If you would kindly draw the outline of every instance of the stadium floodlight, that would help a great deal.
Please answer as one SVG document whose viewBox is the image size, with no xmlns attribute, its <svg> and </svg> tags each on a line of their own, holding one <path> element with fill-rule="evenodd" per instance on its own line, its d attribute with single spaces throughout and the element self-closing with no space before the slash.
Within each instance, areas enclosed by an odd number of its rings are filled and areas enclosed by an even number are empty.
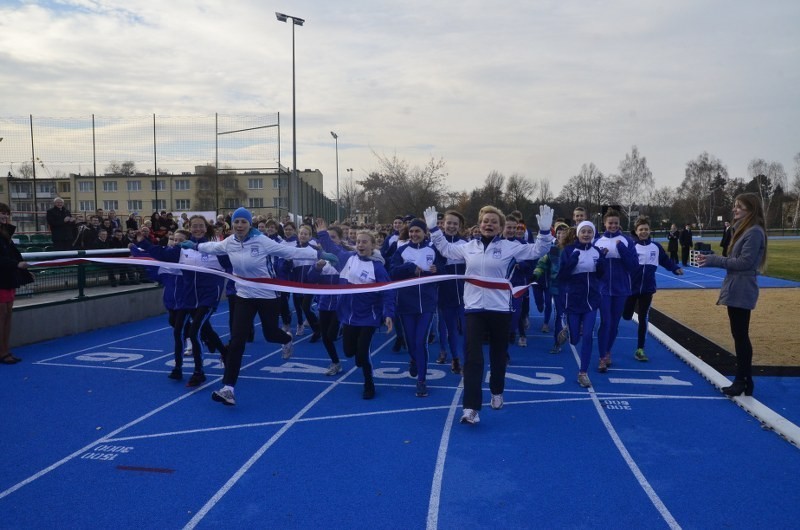
<svg viewBox="0 0 800 530">
<path fill-rule="evenodd" d="M 340 212 L 340 206 L 339 183 L 339 170 L 338 147 L 338 136 L 335 132 L 331 131 L 330 134 L 334 138 L 335 142 L 336 162 L 336 217 L 337 221 L 341 221 Z"/>
<path fill-rule="evenodd" d="M 294 26 L 302 26 L 306 20 L 282 13 L 276 12 L 277 21 L 286 22 L 291 18 L 293 22 L 292 27 L 292 87 L 293 129 L 293 166 L 292 170 L 294 178 L 289 178 L 288 195 L 288 206 L 291 216 L 303 209 L 302 198 L 302 187 L 299 182 L 299 174 L 297 168 L 296 128 L 296 110 L 295 57 L 295 37 Z M 292 193 L 292 180 L 297 187 L 297 193 Z M 292 198 L 298 201 L 293 211 Z"/>
</svg>

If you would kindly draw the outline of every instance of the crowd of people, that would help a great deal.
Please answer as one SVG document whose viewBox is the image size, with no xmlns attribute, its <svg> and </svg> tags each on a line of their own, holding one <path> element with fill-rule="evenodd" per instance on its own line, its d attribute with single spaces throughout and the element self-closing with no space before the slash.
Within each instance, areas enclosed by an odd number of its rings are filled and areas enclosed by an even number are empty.
<svg viewBox="0 0 800 530">
<path fill-rule="evenodd" d="M 183 380 L 183 357 L 192 354 L 193 372 L 186 386 L 198 386 L 204 382 L 203 351 L 219 352 L 226 371 L 222 387 L 212 393 L 213 400 L 232 406 L 246 344 L 254 339 L 254 318 L 257 313 L 267 342 L 281 344 L 284 359 L 293 356 L 294 336 L 310 331 L 312 343 L 321 340 L 331 361 L 325 373 L 330 376 L 340 373 L 343 366 L 335 343 L 340 339 L 344 357 L 353 358 L 364 376 L 363 399 L 373 399 L 376 395 L 370 354 L 374 332 L 384 327 L 398 332 L 393 351 L 408 350 L 408 375 L 416 380 L 415 396 L 428 397 L 427 370 L 430 352 L 438 344 L 437 364 L 450 364 L 450 370 L 464 378 L 462 423 L 477 424 L 483 401 L 484 345 L 488 343 L 490 404 L 494 410 L 503 407 L 506 366 L 510 363 L 509 344 L 527 347 L 531 305 L 542 313 L 542 333 L 552 333 L 553 345 L 548 352 L 557 355 L 567 340 L 576 347 L 580 360 L 576 382 L 583 387 L 593 386 L 588 375 L 593 351 L 598 352 L 596 373 L 604 373 L 611 367 L 620 320 L 638 316 L 637 346 L 630 358 L 640 362 L 649 361 L 645 350 L 648 314 L 656 288 L 656 268 L 683 275 L 676 245 L 691 246 L 691 227 L 679 232 L 675 226 L 668 234 L 668 252 L 653 240 L 650 219 L 641 216 L 630 233 L 623 232 L 620 213 L 610 207 L 597 227 L 589 220 L 583 207 L 574 209 L 572 219 L 553 219 L 553 210 L 544 204 L 528 224 L 518 210 L 507 215 L 493 205 L 481 209 L 475 226 L 455 210 L 441 213 L 431 206 L 419 216 L 398 214 L 390 227 L 356 227 L 343 223 L 328 225 L 323 219 L 307 217 L 300 223 L 260 216 L 241 208 L 212 222 L 199 215 L 177 217 L 160 211 L 142 222 L 134 213 L 123 223 L 113 212 L 98 212 L 86 222 L 67 211 L 61 199 L 48 211 L 53 240 L 61 248 L 130 248 L 134 255 L 147 255 L 164 263 L 154 275 L 164 286 L 164 305 L 169 312 L 174 338 L 175 367 L 168 377 Z M 747 195 L 738 197 L 726 246 L 732 256 L 705 256 L 699 259 L 699 265 L 724 267 L 730 270 L 719 303 L 728 305 L 740 369 L 728 395 L 752 394 L 753 384 L 749 366 L 752 350 L 747 332 L 758 289 L 752 290 L 757 269 L 763 265 L 766 247 L 762 215 Z M 355 289 L 345 294 L 291 294 L 274 285 L 227 281 L 198 267 L 226 271 L 243 278 L 282 278 L 294 286 L 363 285 L 443 275 L 458 276 L 399 288 Z M 209 322 L 225 292 L 230 302 L 230 341 L 224 344 Z M 0 313 L 0 324 L 9 315 L 9 325 L 0 330 L 0 363 L 19 362 L 9 353 L 1 333 L 10 328 L 10 308 Z M 9 231 L 0 204 L 0 245 Z M 596 347 L 593 334 L 598 313 L 600 316 Z M 732 286 L 746 285 L 746 297 Z M 189 270 L 171 264 L 191 265 Z"/>
</svg>

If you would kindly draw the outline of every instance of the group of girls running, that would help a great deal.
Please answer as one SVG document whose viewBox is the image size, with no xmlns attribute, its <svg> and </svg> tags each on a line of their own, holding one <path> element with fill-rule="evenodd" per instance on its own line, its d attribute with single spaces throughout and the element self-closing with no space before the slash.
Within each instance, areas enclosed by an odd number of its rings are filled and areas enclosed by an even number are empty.
<svg viewBox="0 0 800 530">
<path fill-rule="evenodd" d="M 558 353 L 566 337 L 580 350 L 579 385 L 592 386 L 587 374 L 592 350 L 592 334 L 598 310 L 602 316 L 598 336 L 599 372 L 607 372 L 621 317 L 629 318 L 638 309 L 640 328 L 636 360 L 647 361 L 643 343 L 649 307 L 655 287 L 654 276 L 658 264 L 681 275 L 680 268 L 668 259 L 660 245 L 649 240 L 649 221 L 640 218 L 636 226 L 636 240 L 620 231 L 620 213 L 610 209 L 604 216 L 604 233 L 597 238 L 593 223 L 584 220 L 575 229 L 558 222 L 551 236 L 553 210 L 543 205 L 538 216 L 540 233 L 534 239 L 505 218 L 501 210 L 487 205 L 479 214 L 479 234 L 468 240 L 460 237 L 465 218 L 453 210 L 439 216 L 433 207 L 425 211 L 424 219 L 396 220 L 398 234 L 387 236 L 383 254 L 377 247 L 375 236 L 368 231 L 357 232 L 354 249 L 347 245 L 341 228 L 316 220 L 316 242 L 310 226 L 285 223 L 283 240 L 277 236 L 277 224 L 253 227 L 251 214 L 242 207 L 232 214 L 233 234 L 221 241 L 211 241 L 209 224 L 200 216 L 191 217 L 188 234 L 176 233 L 176 246 L 158 247 L 141 240 L 142 249 L 156 259 L 230 271 L 243 278 L 273 278 L 281 276 L 302 284 L 371 284 L 441 274 L 455 274 L 507 280 L 525 285 L 530 274 L 547 286 L 546 299 L 552 299 L 555 309 L 552 353 Z M 382 326 L 400 328 L 410 354 L 409 373 L 416 381 L 416 396 L 427 397 L 428 338 L 437 309 L 444 361 L 449 347 L 453 373 L 464 372 L 463 423 L 478 424 L 484 368 L 483 341 L 489 340 L 491 407 L 502 408 L 510 329 L 524 337 L 520 303 L 508 289 L 455 279 L 390 290 L 360 290 L 353 294 L 317 295 L 317 313 L 311 309 L 314 295 L 293 294 L 299 335 L 306 321 L 313 331 L 312 342 L 321 339 L 331 361 L 325 374 L 337 375 L 342 369 L 335 342 L 341 333 L 344 356 L 353 357 L 364 376 L 363 398 L 370 399 L 376 395 L 369 350 L 372 336 Z M 237 282 L 231 313 L 231 339 L 226 348 L 207 321 L 219 302 L 224 282 L 217 276 L 184 269 L 179 276 L 167 268 L 163 273 L 175 278 L 174 308 L 170 311 L 175 337 L 175 368 L 169 377 L 181 379 L 183 336 L 190 338 L 195 364 L 189 387 L 204 382 L 201 341 L 222 353 L 225 369 L 222 388 L 211 395 L 215 401 L 235 405 L 234 391 L 246 342 L 252 339 L 254 315 L 259 314 L 267 341 L 282 344 L 285 359 L 291 355 L 293 344 L 286 317 L 283 330 L 278 326 L 279 316 L 285 317 L 284 297 L 273 289 L 253 282 Z M 463 366 L 459 358 L 463 346 Z"/>
</svg>

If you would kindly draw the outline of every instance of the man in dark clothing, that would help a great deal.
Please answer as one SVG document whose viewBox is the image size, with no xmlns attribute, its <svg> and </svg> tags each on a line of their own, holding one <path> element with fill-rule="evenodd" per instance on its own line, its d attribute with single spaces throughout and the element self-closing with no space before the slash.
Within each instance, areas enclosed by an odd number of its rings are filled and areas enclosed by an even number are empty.
<svg viewBox="0 0 800 530">
<path fill-rule="evenodd" d="M 70 211 L 64 207 L 64 202 L 62 198 L 58 197 L 54 201 L 54 206 L 47 211 L 46 217 L 50 230 L 55 250 L 71 250 L 73 241 L 75 237 L 75 220 L 71 215 Z"/>
<path fill-rule="evenodd" d="M 728 248 L 730 244 L 731 238 L 732 236 L 730 223 L 726 221 L 724 224 L 724 228 L 720 244 L 722 251 L 722 256 L 725 257 L 728 255 Z"/>
<path fill-rule="evenodd" d="M 686 224 L 684 229 L 681 233 L 679 239 L 681 247 L 681 261 L 684 266 L 688 266 L 690 251 L 692 247 L 692 234 L 690 225 Z"/>
</svg>

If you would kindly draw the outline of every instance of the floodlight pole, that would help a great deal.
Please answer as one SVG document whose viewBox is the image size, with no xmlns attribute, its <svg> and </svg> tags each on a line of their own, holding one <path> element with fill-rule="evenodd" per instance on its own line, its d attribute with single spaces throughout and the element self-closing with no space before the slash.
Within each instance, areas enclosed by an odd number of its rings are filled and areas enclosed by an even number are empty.
<svg viewBox="0 0 800 530">
<path fill-rule="evenodd" d="M 341 221 L 340 212 L 340 207 L 339 184 L 339 171 L 338 148 L 338 134 L 332 131 L 330 133 L 335 140 L 336 160 L 336 218 L 337 222 Z"/>
<path fill-rule="evenodd" d="M 290 19 L 292 20 L 292 98 L 293 120 L 293 166 L 292 171 L 294 176 L 294 180 L 297 190 L 296 194 L 291 193 L 292 180 L 290 177 L 289 186 L 289 208 L 294 210 L 293 215 L 297 213 L 297 208 L 292 208 L 291 200 L 294 196 L 296 202 L 299 198 L 300 203 L 299 207 L 302 208 L 302 187 L 299 182 L 299 173 L 297 169 L 296 129 L 296 109 L 295 56 L 295 26 L 302 26 L 306 20 L 297 17 L 276 12 L 277 21 L 286 22 Z"/>
</svg>

